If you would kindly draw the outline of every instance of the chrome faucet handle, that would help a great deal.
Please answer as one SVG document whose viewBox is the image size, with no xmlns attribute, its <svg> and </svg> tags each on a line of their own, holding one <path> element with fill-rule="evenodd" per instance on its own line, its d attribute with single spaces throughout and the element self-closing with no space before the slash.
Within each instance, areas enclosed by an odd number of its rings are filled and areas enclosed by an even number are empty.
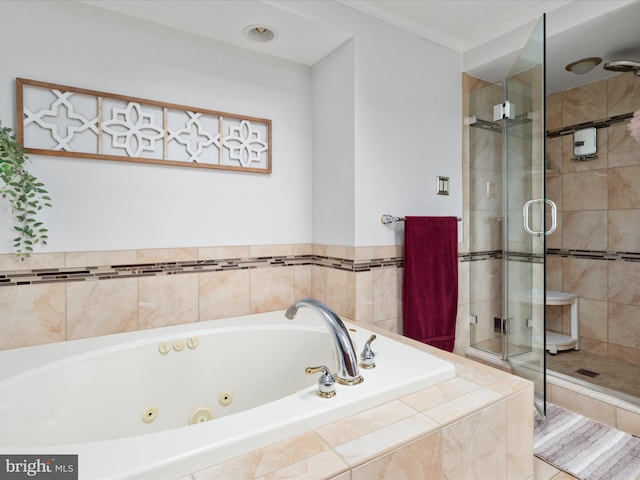
<svg viewBox="0 0 640 480">
<path fill-rule="evenodd" d="M 304 372 L 308 375 L 316 373 L 323 372 L 322 373 L 318 381 L 318 390 L 317 395 L 323 398 L 330 398 L 336 395 L 335 386 L 335 379 L 328 368 L 325 366 L 319 366 L 315 367 L 307 367 Z"/>
<path fill-rule="evenodd" d="M 338 357 L 338 369 L 336 375 L 336 379 L 339 384 L 351 386 L 361 384 L 364 380 L 359 372 L 357 354 L 351 338 L 347 329 L 339 316 L 326 305 L 319 301 L 312 298 L 302 298 L 289 306 L 285 313 L 285 317 L 289 319 L 294 319 L 300 307 L 308 307 L 316 311 L 325 322 L 330 332 Z"/>
<path fill-rule="evenodd" d="M 359 366 L 364 369 L 371 369 L 375 368 L 375 353 L 371 349 L 371 342 L 376 339 L 376 335 L 371 335 L 371 336 L 366 343 L 360 356 L 361 361 Z"/>
</svg>

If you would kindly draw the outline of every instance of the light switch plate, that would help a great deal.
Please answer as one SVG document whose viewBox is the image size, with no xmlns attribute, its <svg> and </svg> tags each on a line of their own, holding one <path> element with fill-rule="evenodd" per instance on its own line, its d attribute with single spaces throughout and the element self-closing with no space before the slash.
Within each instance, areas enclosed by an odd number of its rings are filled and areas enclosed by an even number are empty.
<svg viewBox="0 0 640 480">
<path fill-rule="evenodd" d="M 439 195 L 449 195 L 449 177 L 439 176 L 437 176 L 437 184 L 436 193 Z"/>
</svg>

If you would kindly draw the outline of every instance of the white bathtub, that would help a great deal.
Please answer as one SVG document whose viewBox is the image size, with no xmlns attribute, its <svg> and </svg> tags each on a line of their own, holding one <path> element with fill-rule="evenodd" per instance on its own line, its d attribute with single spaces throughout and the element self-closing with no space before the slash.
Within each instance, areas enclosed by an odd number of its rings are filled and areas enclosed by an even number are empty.
<svg viewBox="0 0 640 480">
<path fill-rule="evenodd" d="M 304 375 L 305 367 L 325 364 L 335 373 L 337 366 L 335 349 L 326 326 L 315 311 L 302 307 L 294 320 L 287 320 L 281 311 L 25 348 L 0 352 L 0 450 L 5 454 L 79 454 L 79 478 L 176 478 L 383 403 L 397 397 L 454 377 L 454 365 L 379 334 L 372 345 L 378 367 L 361 371 L 365 382 L 355 386 L 337 385 L 337 396 L 327 399 L 316 396 L 318 375 Z M 346 322 L 358 353 L 373 332 Z M 211 411 L 214 420 L 205 421 Z"/>
</svg>

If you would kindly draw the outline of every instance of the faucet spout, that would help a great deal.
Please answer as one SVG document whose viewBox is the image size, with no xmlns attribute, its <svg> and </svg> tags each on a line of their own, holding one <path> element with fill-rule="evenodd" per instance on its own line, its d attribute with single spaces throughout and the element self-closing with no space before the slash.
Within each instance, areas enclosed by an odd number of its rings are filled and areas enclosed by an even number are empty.
<svg viewBox="0 0 640 480">
<path fill-rule="evenodd" d="M 339 370 L 336 376 L 337 382 L 344 385 L 355 385 L 363 382 L 363 378 L 359 372 L 357 357 L 353 343 L 344 324 L 337 314 L 332 311 L 328 306 L 317 300 L 310 298 L 303 298 L 293 303 L 286 311 L 285 316 L 289 319 L 293 319 L 296 315 L 299 308 L 305 306 L 310 308 L 318 313 L 328 326 L 338 353 L 339 365 Z"/>
</svg>

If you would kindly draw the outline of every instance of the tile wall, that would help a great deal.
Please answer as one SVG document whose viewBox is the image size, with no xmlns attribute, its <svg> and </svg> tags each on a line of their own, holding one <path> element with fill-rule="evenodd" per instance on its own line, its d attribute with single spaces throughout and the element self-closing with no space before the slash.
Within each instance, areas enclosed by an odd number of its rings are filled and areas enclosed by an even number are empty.
<svg viewBox="0 0 640 480">
<path fill-rule="evenodd" d="M 10 255 L 0 256 L 0 301 L 3 308 L 0 327 L 5 334 L 2 348 L 56 341 L 248 313 L 286 308 L 297 296 L 312 295 L 332 305 L 343 317 L 361 319 L 380 332 L 396 328 L 399 323 L 402 279 L 402 250 L 398 247 L 355 248 L 312 245 L 277 245 L 268 246 L 48 254 L 38 254 L 22 263 Z M 463 478 L 479 474 L 487 478 L 532 479 L 532 386 L 530 382 L 393 334 L 395 338 L 454 363 L 457 371 L 454 379 L 398 399 L 352 417 L 189 475 L 188 479 L 223 478 L 380 478 Z M 460 297 L 468 287 L 468 263 L 461 254 Z M 457 337 L 468 345 L 468 330 Z"/>
<path fill-rule="evenodd" d="M 640 407 L 607 395 L 600 394 L 589 387 L 580 385 L 554 377 L 548 377 L 547 397 L 548 401 L 599 422 L 636 436 L 640 436 Z"/>
<path fill-rule="evenodd" d="M 640 78 L 627 73 L 547 97 L 546 196 L 558 205 L 558 231 L 547 238 L 547 289 L 578 293 L 581 297 L 581 346 L 584 350 L 640 364 L 640 331 L 635 320 L 640 313 L 640 188 L 640 146 L 628 133 L 629 114 L 640 109 Z M 463 173 L 470 175 L 465 184 L 464 217 L 474 222 L 464 228 L 471 231 L 472 244 L 465 244 L 469 257 L 469 277 L 474 286 L 473 298 L 460 300 L 462 311 L 468 301 L 470 311 L 479 317 L 478 325 L 471 326 L 472 344 L 492 350 L 500 349 L 491 320 L 492 312 L 500 311 L 500 259 L 496 252 L 501 251 L 501 154 L 500 135 L 489 128 L 472 128 L 465 126 L 463 153 Z M 500 101 L 502 93 L 498 87 L 465 75 L 463 79 L 463 117 L 489 118 L 491 105 Z M 573 160 L 573 130 L 577 127 L 596 126 L 598 138 L 598 158 L 579 162 Z M 549 307 L 547 311 L 549 329 L 570 333 L 569 307 Z M 471 153 L 474 159 L 473 165 L 468 164 Z M 468 92 L 475 92 L 470 103 Z"/>
<path fill-rule="evenodd" d="M 500 131 L 494 131 L 488 123 L 486 128 L 477 128 L 466 121 L 464 126 L 462 155 L 464 187 L 463 206 L 464 231 L 469 233 L 462 248 L 467 262 L 460 265 L 462 274 L 466 277 L 466 285 L 460 287 L 459 310 L 458 330 L 466 332 L 466 348 L 471 344 L 492 351 L 500 351 L 502 339 L 493 329 L 493 317 L 498 316 L 502 310 L 502 219 L 503 215 L 502 174 L 502 137 Z M 503 102 L 502 87 L 492 85 L 485 81 L 463 74 L 463 118 L 468 119 L 475 117 L 476 125 L 492 120 L 493 105 Z M 477 324 L 469 325 L 470 314 L 477 317 Z M 475 286 L 472 293 L 469 287 L 471 282 Z M 465 348 L 460 347 L 458 353 L 464 353 Z"/>
<path fill-rule="evenodd" d="M 547 99 L 547 197 L 556 202 L 559 211 L 557 232 L 547 238 L 547 288 L 580 294 L 580 327 L 581 349 L 640 365 L 640 328 L 637 320 L 640 315 L 640 160 L 640 145 L 628 134 L 628 115 L 640 109 L 640 77 L 625 73 L 600 81 L 551 95 Z M 573 161 L 573 129 L 595 125 L 597 134 L 597 158 L 585 161 Z M 547 311 L 549 328 L 569 334 L 569 307 L 550 307 Z"/>
<path fill-rule="evenodd" d="M 578 293 L 581 297 L 581 343 L 583 349 L 637 363 L 640 334 L 637 324 L 640 281 L 640 245 L 636 245 L 640 228 L 640 202 L 636 201 L 636 169 L 640 169 L 640 147 L 628 134 L 625 120 L 616 123 L 615 118 L 640 109 L 640 78 L 623 74 L 604 81 L 549 96 L 547 100 L 547 196 L 556 202 L 559 210 L 558 231 L 547 238 L 547 288 Z M 471 248 L 467 238 L 464 247 L 471 261 L 460 264 L 462 273 L 474 284 L 474 299 L 470 299 L 468 285 L 461 285 L 458 311 L 467 314 L 459 317 L 458 326 L 461 331 L 470 311 L 483 312 L 480 303 L 484 302 L 486 312 L 499 307 L 500 279 L 500 260 L 491 258 L 487 253 L 502 247 L 499 227 L 492 221 L 500 216 L 502 207 L 497 197 L 493 202 L 484 189 L 487 181 L 492 181 L 498 164 L 493 155 L 501 150 L 490 130 L 473 129 L 474 136 L 465 124 L 462 158 L 464 175 L 474 177 L 465 181 L 463 217 L 467 223 L 471 217 L 478 220 Z M 640 409 L 631 404 L 560 379 L 548 377 L 547 393 L 549 401 L 632 434 L 640 435 Z M 571 127 L 575 125 L 587 126 L 592 123 L 598 128 L 598 159 L 582 162 L 571 161 L 572 147 Z M 483 91 L 482 96 L 475 96 L 476 110 L 493 101 L 491 84 L 464 74 L 463 79 L 463 117 L 475 114 L 469 107 L 469 92 Z M 548 321 L 552 327 L 569 334 L 569 307 L 547 307 Z M 500 346 L 491 347 L 491 328 L 472 331 L 475 341 L 486 339 L 488 350 L 497 350 Z M 480 160 L 470 169 L 468 153 L 472 152 Z M 474 246 L 478 239 L 482 248 Z M 465 222 L 465 231 L 471 230 Z"/>
<path fill-rule="evenodd" d="M 396 332 L 401 321 L 402 248 L 397 246 L 361 248 L 298 244 L 294 245 L 245 246 L 93 252 L 39 253 L 22 262 L 9 254 L 0 256 L 0 303 L 3 313 L 0 317 L 0 349 L 4 349 L 129 331 L 276 310 L 285 309 L 296 299 L 310 295 L 327 303 L 346 319 L 357 320 Z"/>
<path fill-rule="evenodd" d="M 90 252 L 38 253 L 22 262 L 10 254 L 0 255 L 0 304 L 4 312 L 0 317 L 0 349 L 5 349 L 234 316 L 285 309 L 296 299 L 311 296 L 326 303 L 345 319 L 358 321 L 396 333 L 402 330 L 402 246 L 353 247 L 310 244 L 295 244 Z M 456 350 L 469 345 L 468 309 L 459 307 L 458 318 L 465 318 L 458 325 Z M 467 262 L 461 253 L 459 284 L 460 299 L 464 299 L 468 286 Z"/>
</svg>

